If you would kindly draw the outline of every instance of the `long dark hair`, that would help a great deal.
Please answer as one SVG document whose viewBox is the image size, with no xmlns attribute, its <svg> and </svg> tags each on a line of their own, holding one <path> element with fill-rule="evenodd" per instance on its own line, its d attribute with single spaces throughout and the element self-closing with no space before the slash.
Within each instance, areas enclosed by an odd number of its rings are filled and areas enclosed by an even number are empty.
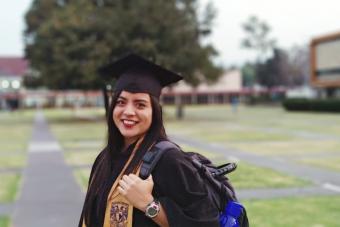
<svg viewBox="0 0 340 227">
<path fill-rule="evenodd" d="M 98 156 L 93 166 L 91 176 L 87 193 L 84 204 L 81 221 L 80 221 L 79 226 L 81 226 L 83 218 L 87 227 L 93 226 L 94 223 L 102 222 L 104 220 L 92 220 L 93 218 L 100 219 L 104 219 L 106 206 L 107 197 L 112 185 L 108 181 L 110 180 L 112 173 L 112 160 L 118 157 L 122 150 L 124 143 L 124 139 L 116 125 L 114 124 L 113 117 L 113 112 L 117 100 L 120 95 L 121 91 L 115 93 L 112 98 L 112 99 L 107 120 L 108 132 L 107 141 L 107 145 L 104 149 Z M 163 122 L 162 112 L 162 108 L 157 98 L 150 95 L 152 111 L 152 123 L 146 134 L 135 155 L 125 172 L 125 174 L 131 173 L 140 162 L 148 148 L 156 141 L 162 140 L 166 140 L 167 138 Z"/>
</svg>

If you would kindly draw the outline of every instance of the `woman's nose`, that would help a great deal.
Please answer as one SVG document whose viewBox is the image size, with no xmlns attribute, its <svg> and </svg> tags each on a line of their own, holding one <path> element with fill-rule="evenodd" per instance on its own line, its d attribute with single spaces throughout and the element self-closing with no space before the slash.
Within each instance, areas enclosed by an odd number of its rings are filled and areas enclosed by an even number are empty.
<svg viewBox="0 0 340 227">
<path fill-rule="evenodd" d="M 135 110 L 133 106 L 134 105 L 126 105 L 126 108 L 124 110 L 124 114 L 127 115 L 134 115 L 135 114 Z"/>
</svg>

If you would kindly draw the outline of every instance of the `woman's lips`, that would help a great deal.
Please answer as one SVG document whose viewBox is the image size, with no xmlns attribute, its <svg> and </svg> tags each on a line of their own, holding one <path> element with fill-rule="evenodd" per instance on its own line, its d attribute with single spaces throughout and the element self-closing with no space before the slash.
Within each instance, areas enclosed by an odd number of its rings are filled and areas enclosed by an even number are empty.
<svg viewBox="0 0 340 227">
<path fill-rule="evenodd" d="M 129 128 L 131 128 L 135 126 L 138 122 L 137 121 L 129 120 L 124 119 L 123 121 L 122 119 L 122 122 L 124 126 L 124 127 Z"/>
</svg>

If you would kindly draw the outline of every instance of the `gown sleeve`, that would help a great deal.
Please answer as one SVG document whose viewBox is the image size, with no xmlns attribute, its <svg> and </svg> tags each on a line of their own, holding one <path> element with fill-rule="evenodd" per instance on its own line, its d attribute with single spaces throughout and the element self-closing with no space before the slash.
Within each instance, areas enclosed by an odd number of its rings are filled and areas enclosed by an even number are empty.
<svg viewBox="0 0 340 227">
<path fill-rule="evenodd" d="M 170 227 L 219 227 L 219 213 L 217 209 L 209 198 L 206 186 L 196 169 L 192 164 L 190 158 L 186 156 L 184 152 L 178 149 L 171 149 L 163 154 L 156 167 L 152 173 L 154 182 L 154 194 L 159 200 L 166 213 Z"/>
</svg>

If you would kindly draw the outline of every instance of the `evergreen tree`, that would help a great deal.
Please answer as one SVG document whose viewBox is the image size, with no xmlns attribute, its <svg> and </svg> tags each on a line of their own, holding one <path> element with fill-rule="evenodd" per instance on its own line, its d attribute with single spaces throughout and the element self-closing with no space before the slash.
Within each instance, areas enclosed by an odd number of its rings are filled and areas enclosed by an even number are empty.
<svg viewBox="0 0 340 227">
<path fill-rule="evenodd" d="M 196 0 L 155 0 L 151 1 L 137 0 L 34 0 L 26 15 L 26 28 L 25 32 L 26 56 L 30 60 L 31 66 L 41 76 L 40 81 L 46 86 L 53 89 L 95 89 L 102 88 L 105 82 L 100 79 L 96 72 L 98 67 L 128 52 L 134 52 L 146 57 L 151 57 L 157 63 L 183 74 L 187 82 L 195 86 L 204 81 L 215 81 L 220 74 L 221 69 L 212 63 L 212 59 L 217 53 L 211 45 L 203 46 L 201 40 L 210 34 L 211 23 L 214 17 L 215 13 L 211 4 L 207 5 L 202 16 L 198 16 L 198 4 Z"/>
</svg>

